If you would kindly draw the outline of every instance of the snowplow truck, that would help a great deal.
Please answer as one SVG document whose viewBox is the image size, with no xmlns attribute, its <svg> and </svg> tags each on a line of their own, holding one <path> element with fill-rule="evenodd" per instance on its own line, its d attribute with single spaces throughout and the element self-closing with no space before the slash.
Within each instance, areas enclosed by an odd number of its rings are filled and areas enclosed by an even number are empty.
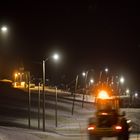
<svg viewBox="0 0 140 140">
<path fill-rule="evenodd" d="M 129 139 L 129 135 L 131 131 L 131 120 L 127 120 L 125 116 L 125 112 L 120 112 L 120 106 L 119 108 L 120 101 L 120 97 L 116 94 L 114 94 L 115 91 L 111 88 L 101 85 L 103 86 L 98 86 L 98 87 L 95 94 L 95 108 L 96 110 L 94 116 L 89 119 L 88 128 L 89 140 L 100 140 L 104 137 L 117 137 L 118 140 L 127 140 Z"/>
</svg>

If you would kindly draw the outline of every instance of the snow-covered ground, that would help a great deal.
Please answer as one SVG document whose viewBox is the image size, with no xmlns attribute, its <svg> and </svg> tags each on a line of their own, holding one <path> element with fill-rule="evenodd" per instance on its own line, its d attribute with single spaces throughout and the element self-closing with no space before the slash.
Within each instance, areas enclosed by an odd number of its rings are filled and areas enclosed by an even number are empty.
<svg viewBox="0 0 140 140">
<path fill-rule="evenodd" d="M 62 135 L 55 133 L 43 132 L 32 130 L 18 128 L 10 127 L 0 127 L 0 140 L 88 140 L 88 136 L 87 135 L 67 136 Z M 133 134 L 133 135 L 130 136 L 130 140 L 139 140 L 139 137 L 138 136 Z M 103 140 L 116 140 L 116 138 L 103 138 Z"/>
<path fill-rule="evenodd" d="M 80 110 L 81 114 L 76 115 L 76 112 L 74 116 L 62 113 L 59 117 L 59 120 L 58 127 L 54 127 L 54 121 L 51 121 L 49 124 L 49 120 L 47 120 L 46 127 L 46 132 L 42 132 L 42 130 L 36 130 L 19 128 L 13 127 L 5 127 L 1 126 L 0 129 L 0 140 L 88 140 L 88 136 L 86 132 L 87 120 L 88 114 L 91 114 L 92 112 L 91 110 L 83 109 Z M 139 113 L 140 115 L 140 109 L 132 109 L 127 108 L 121 110 L 125 110 L 128 118 L 137 122 L 137 124 L 140 124 Z M 130 140 L 140 140 L 140 136 L 135 133 L 134 135 L 133 132 L 130 136 Z M 103 138 L 103 140 L 116 140 L 116 138 Z M 36 121 L 32 119 L 31 123 L 33 126 Z M 47 130 L 50 129 L 51 127 L 51 132 Z M 84 114 L 85 114 L 85 116 L 81 115 Z M 42 125 L 41 124 L 41 129 L 42 129 Z"/>
<path fill-rule="evenodd" d="M 88 137 L 86 129 L 87 129 L 88 118 L 92 116 L 94 112 L 92 104 L 84 104 L 84 108 L 81 107 L 81 103 L 76 102 L 75 104 L 74 115 L 71 115 L 71 112 L 72 102 L 66 100 L 61 102 L 59 98 L 58 107 L 58 127 L 55 127 L 55 116 L 54 118 L 55 111 L 53 107 L 56 103 L 51 100 L 47 100 L 46 108 L 47 106 L 46 112 L 47 116 L 46 117 L 46 132 L 42 132 L 42 119 L 39 121 L 41 122 L 40 126 L 41 130 L 35 130 L 27 129 L 12 127 L 6 127 L 0 126 L 0 140 L 88 140 Z M 136 125 L 140 124 L 140 109 L 126 108 L 125 108 L 121 110 L 125 110 L 126 112 L 127 117 L 133 121 Z M 35 128 L 36 127 L 37 129 L 37 118 L 31 116 L 31 126 Z M 20 119 L 15 119 L 11 120 L 21 124 L 27 124 L 27 118 L 26 120 L 22 118 Z M 140 138 L 138 139 L 139 136 L 136 134 L 131 134 L 130 139 L 131 140 L 140 140 Z M 92 101 L 93 103 L 93 98 L 89 96 L 86 96 L 85 99 L 87 101 Z M 75 100 L 82 100 L 82 95 L 77 95 Z M 117 138 L 105 138 L 103 140 L 114 140 Z M 32 112 L 37 112 L 36 108 L 32 108 Z M 135 128 L 135 132 L 139 131 L 137 126 Z M 12 119 L 7 117 L 5 121 L 9 119 Z M 68 98 L 72 98 L 74 97 L 70 97 Z"/>
</svg>

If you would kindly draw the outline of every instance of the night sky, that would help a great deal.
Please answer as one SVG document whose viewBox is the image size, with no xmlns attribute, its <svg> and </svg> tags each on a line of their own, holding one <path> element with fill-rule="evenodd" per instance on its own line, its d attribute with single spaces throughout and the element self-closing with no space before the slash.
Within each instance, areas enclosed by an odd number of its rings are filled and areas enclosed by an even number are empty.
<svg viewBox="0 0 140 140">
<path fill-rule="evenodd" d="M 59 79 L 66 79 L 66 81 L 71 81 L 76 75 L 84 70 L 93 69 L 98 73 L 102 69 L 107 66 L 110 70 L 112 74 L 115 73 L 124 75 L 128 81 L 129 85 L 138 89 L 140 86 L 140 82 L 139 78 L 140 74 L 140 63 L 139 65 L 140 57 L 140 42 L 139 38 L 140 34 L 140 17 L 139 4 L 132 0 L 131 3 L 122 1 L 103 1 L 99 0 L 71 1 L 43 1 L 23 1 L 2 2 L 0 8 L 0 25 L 6 24 L 9 28 L 8 34 L 4 39 L 1 34 L 0 41 L 0 75 L 10 75 L 21 61 L 24 63 L 25 69 L 30 70 L 32 74 L 38 77 L 41 77 L 42 67 L 41 63 L 44 58 L 50 56 L 54 51 L 58 51 L 62 56 L 61 60 L 59 64 L 55 64 L 50 61 L 46 65 L 48 77 Z"/>
</svg>

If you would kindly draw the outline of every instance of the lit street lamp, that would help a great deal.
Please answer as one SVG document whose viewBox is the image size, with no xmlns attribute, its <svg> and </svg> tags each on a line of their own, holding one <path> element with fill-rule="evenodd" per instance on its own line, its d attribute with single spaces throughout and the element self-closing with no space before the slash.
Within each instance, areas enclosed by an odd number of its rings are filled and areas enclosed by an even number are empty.
<svg viewBox="0 0 140 140">
<path fill-rule="evenodd" d="M 82 74 L 85 78 L 85 92 L 86 92 L 87 85 L 87 81 L 88 73 L 90 71 L 85 71 L 87 72 L 83 72 Z M 84 107 L 84 103 L 85 95 L 85 94 L 87 94 L 83 92 L 82 107 L 83 108 Z"/>
<path fill-rule="evenodd" d="M 84 72 L 82 74 L 84 78 L 86 75 L 86 73 Z"/>
<path fill-rule="evenodd" d="M 105 69 L 100 71 L 99 76 L 99 84 L 102 80 L 102 76 L 104 72 L 107 74 L 109 70 L 110 69 L 106 68 Z M 108 76 L 107 78 L 107 83 L 108 81 Z"/>
<path fill-rule="evenodd" d="M 107 73 L 109 71 L 108 68 L 105 68 L 105 72 Z"/>
<path fill-rule="evenodd" d="M 58 60 L 59 59 L 59 55 L 58 54 L 54 54 L 53 57 L 54 60 Z"/>
<path fill-rule="evenodd" d="M 130 91 L 131 90 L 127 89 L 126 90 L 127 95 L 129 95 Z"/>
<path fill-rule="evenodd" d="M 122 85 L 125 81 L 124 77 L 120 77 L 120 82 Z"/>
<path fill-rule="evenodd" d="M 110 69 L 106 68 L 104 70 L 106 74 L 107 78 L 107 84 L 109 80 L 108 74 L 109 70 Z"/>
<path fill-rule="evenodd" d="M 94 82 L 94 80 L 92 79 L 90 79 L 90 84 L 93 84 Z"/>
<path fill-rule="evenodd" d="M 57 61 L 59 59 L 59 55 L 55 53 L 55 54 L 50 57 L 45 59 L 44 61 L 43 59 L 43 131 L 45 131 L 45 62 L 49 60 L 51 58 L 52 58 Z"/>
<path fill-rule="evenodd" d="M 134 95 L 136 99 L 138 97 L 138 93 L 136 93 Z"/>
<path fill-rule="evenodd" d="M 3 33 L 7 33 L 8 29 L 7 26 L 2 26 L 1 29 L 2 34 Z"/>
</svg>

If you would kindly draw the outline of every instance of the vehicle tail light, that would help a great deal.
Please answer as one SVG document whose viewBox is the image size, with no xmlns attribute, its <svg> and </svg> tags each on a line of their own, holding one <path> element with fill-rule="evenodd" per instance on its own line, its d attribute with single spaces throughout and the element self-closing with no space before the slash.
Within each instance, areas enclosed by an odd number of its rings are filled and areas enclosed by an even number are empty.
<svg viewBox="0 0 140 140">
<path fill-rule="evenodd" d="M 117 130 L 121 130 L 122 128 L 122 126 L 115 126 L 116 131 Z"/>
<path fill-rule="evenodd" d="M 88 129 L 90 131 L 95 129 L 95 126 L 91 125 L 93 126 L 89 126 Z"/>
<path fill-rule="evenodd" d="M 101 115 L 108 115 L 108 113 L 104 112 L 102 112 Z"/>
</svg>

